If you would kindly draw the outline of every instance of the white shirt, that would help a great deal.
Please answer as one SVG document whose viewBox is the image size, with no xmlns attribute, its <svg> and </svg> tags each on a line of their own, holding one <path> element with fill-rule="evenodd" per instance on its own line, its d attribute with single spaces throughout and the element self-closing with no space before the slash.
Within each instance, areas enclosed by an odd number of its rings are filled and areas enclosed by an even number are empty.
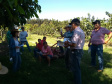
<svg viewBox="0 0 112 84">
<path fill-rule="evenodd" d="M 19 39 L 20 37 L 20 41 L 27 41 L 26 38 L 28 35 L 26 31 L 22 31 L 21 33 L 20 31 Z"/>
<path fill-rule="evenodd" d="M 19 44 L 18 40 L 15 40 L 14 38 L 15 44 L 16 47 L 20 45 Z M 17 50 L 16 48 L 16 52 L 20 52 L 20 51 L 19 47 Z"/>
</svg>

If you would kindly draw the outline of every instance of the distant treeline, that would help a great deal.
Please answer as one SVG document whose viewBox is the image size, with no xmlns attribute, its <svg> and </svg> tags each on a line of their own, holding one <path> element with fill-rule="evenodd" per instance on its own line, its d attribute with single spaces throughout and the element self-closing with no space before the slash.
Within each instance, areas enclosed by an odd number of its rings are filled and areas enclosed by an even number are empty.
<svg viewBox="0 0 112 84">
<path fill-rule="evenodd" d="M 27 23 L 23 26 L 27 29 L 26 30 L 33 34 L 44 35 L 53 35 L 51 36 L 55 35 L 59 35 L 60 31 L 60 28 L 63 28 L 70 23 L 71 20 L 61 21 L 56 20 L 52 19 L 53 20 L 43 19 L 30 19 L 32 20 L 27 20 Z M 88 12 L 88 16 L 87 18 L 83 17 L 76 17 L 79 18 L 81 23 L 80 26 L 84 31 L 86 35 L 86 38 L 89 38 L 90 35 L 92 30 L 93 30 L 93 27 L 92 22 L 96 20 L 97 18 L 96 19 L 93 15 L 92 17 Z M 109 12 L 105 12 L 107 13 L 105 14 L 109 16 L 109 19 L 104 19 L 106 18 L 100 19 L 99 19 L 101 22 L 101 26 L 106 28 L 110 30 L 112 29 L 112 14 L 109 13 Z M 64 32 L 64 29 L 63 30 Z"/>
</svg>

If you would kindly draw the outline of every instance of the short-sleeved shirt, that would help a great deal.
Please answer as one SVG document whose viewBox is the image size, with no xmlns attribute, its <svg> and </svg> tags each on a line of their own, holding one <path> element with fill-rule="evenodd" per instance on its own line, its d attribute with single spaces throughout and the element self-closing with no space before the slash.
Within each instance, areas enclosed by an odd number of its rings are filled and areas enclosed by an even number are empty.
<svg viewBox="0 0 112 84">
<path fill-rule="evenodd" d="M 99 44 L 103 44 L 104 42 L 104 40 L 105 34 L 109 34 L 110 32 L 108 29 L 104 28 L 101 27 L 98 31 L 93 30 L 91 36 L 91 43 L 94 44 L 98 45 Z"/>
<path fill-rule="evenodd" d="M 23 32 L 20 32 L 19 38 L 20 36 L 20 41 L 28 41 L 26 40 L 26 36 L 28 36 L 28 35 L 26 31 L 21 31 Z"/>
<path fill-rule="evenodd" d="M 67 31 L 69 32 L 66 32 L 63 34 L 64 38 L 71 38 L 73 36 L 73 32 Z"/>
<path fill-rule="evenodd" d="M 71 39 L 71 42 L 76 44 L 76 47 L 72 47 L 71 49 L 83 49 L 83 48 L 85 41 L 85 35 L 83 31 L 80 27 L 77 27 L 77 28 L 73 30 L 73 35 Z"/>
<path fill-rule="evenodd" d="M 42 49 L 42 53 L 46 54 L 46 53 L 50 52 L 50 54 L 48 54 L 53 56 L 53 54 L 50 47 L 49 46 L 45 49 L 43 45 Z"/>
<path fill-rule="evenodd" d="M 38 43 L 36 46 L 36 48 L 38 48 L 41 52 L 43 45 L 42 43 Z"/>
<path fill-rule="evenodd" d="M 19 44 L 18 39 L 15 40 L 14 38 L 15 44 L 16 47 L 20 45 Z M 20 52 L 20 51 L 19 47 L 17 50 L 16 48 L 16 52 Z"/>
</svg>

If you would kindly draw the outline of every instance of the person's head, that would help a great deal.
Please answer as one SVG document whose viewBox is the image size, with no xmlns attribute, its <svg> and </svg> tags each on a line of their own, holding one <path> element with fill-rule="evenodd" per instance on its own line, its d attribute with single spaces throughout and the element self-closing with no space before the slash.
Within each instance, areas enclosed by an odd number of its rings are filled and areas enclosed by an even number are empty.
<svg viewBox="0 0 112 84">
<path fill-rule="evenodd" d="M 100 28 L 101 24 L 99 20 L 97 20 L 92 23 L 94 25 L 95 29 L 96 29 Z"/>
<path fill-rule="evenodd" d="M 18 37 L 19 32 L 18 29 L 15 29 L 11 31 L 12 37 Z"/>
<path fill-rule="evenodd" d="M 66 32 L 70 31 L 71 25 L 67 25 L 64 29 L 66 30 Z"/>
<path fill-rule="evenodd" d="M 46 49 L 48 45 L 47 46 L 47 42 L 44 42 L 43 45 Z"/>
<path fill-rule="evenodd" d="M 41 43 L 41 39 L 38 39 L 38 42 Z"/>
<path fill-rule="evenodd" d="M 71 33 L 73 30 L 73 28 L 71 27 L 69 29 Z"/>
<path fill-rule="evenodd" d="M 80 26 L 80 20 L 76 18 L 74 19 L 73 19 L 69 25 L 71 25 L 73 29 L 78 28 L 76 27 Z"/>
<path fill-rule="evenodd" d="M 46 41 L 46 37 L 43 37 L 43 40 Z"/>
<path fill-rule="evenodd" d="M 24 31 L 24 27 L 21 27 L 21 30 Z"/>
</svg>

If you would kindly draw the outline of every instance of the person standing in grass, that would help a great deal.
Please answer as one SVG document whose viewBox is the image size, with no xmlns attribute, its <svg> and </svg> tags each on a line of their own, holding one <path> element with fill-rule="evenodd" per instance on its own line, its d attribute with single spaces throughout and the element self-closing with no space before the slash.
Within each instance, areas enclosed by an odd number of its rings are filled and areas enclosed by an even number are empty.
<svg viewBox="0 0 112 84">
<path fill-rule="evenodd" d="M 41 42 L 41 39 L 38 39 L 38 44 L 36 41 L 36 48 L 34 50 L 34 57 L 38 58 L 36 57 L 38 57 L 37 52 L 41 52 L 43 45 Z"/>
<path fill-rule="evenodd" d="M 66 47 L 65 45 L 65 61 L 66 67 L 69 71 L 70 69 L 70 46 Z M 66 40 L 66 41 L 71 42 L 71 39 L 73 35 L 73 31 L 71 29 L 71 25 L 69 25 L 65 27 L 67 32 L 66 31 L 64 35 L 63 35 Z"/>
<path fill-rule="evenodd" d="M 83 31 L 80 27 L 80 23 L 79 19 L 76 18 L 72 20 L 70 24 L 72 27 L 73 31 L 73 35 L 71 39 L 71 42 L 69 42 L 65 45 L 70 46 L 71 52 L 70 59 L 71 69 L 69 69 L 73 72 L 74 78 L 74 83 L 77 84 L 82 84 L 81 81 L 81 75 L 80 64 L 81 58 L 83 54 L 83 48 L 85 41 L 85 35 Z"/>
<path fill-rule="evenodd" d="M 23 31 L 21 31 L 19 36 L 21 44 L 26 44 L 29 51 L 31 52 L 31 50 L 27 40 L 26 37 L 28 37 L 28 35 L 26 31 L 23 30 L 25 30 L 24 27 L 21 27 L 21 30 Z M 24 51 L 23 45 L 21 48 L 22 51 Z"/>
<path fill-rule="evenodd" d="M 104 71 L 103 70 L 103 44 L 107 44 L 110 39 L 112 36 L 112 34 L 108 29 L 101 27 L 101 24 L 99 20 L 96 20 L 94 23 L 93 21 L 94 29 L 92 32 L 90 41 L 88 45 L 90 47 L 91 44 L 91 65 L 92 67 L 96 66 L 96 53 L 98 56 L 99 64 L 99 68 L 98 72 Z M 105 35 L 106 33 L 109 37 L 108 36 L 107 40 L 104 40 Z"/>
<path fill-rule="evenodd" d="M 50 62 L 52 57 L 53 57 L 53 54 L 51 50 L 50 46 L 48 46 L 47 42 L 44 42 L 43 45 L 41 53 L 42 51 L 42 55 L 39 56 L 40 63 L 41 61 L 41 57 L 47 58 L 48 64 L 48 66 L 50 66 Z"/>
<path fill-rule="evenodd" d="M 9 42 L 9 46 L 10 56 L 13 60 L 13 71 L 15 72 L 19 70 L 21 63 L 20 49 L 20 45 L 18 39 L 18 33 L 19 33 L 18 29 L 15 29 L 11 31 L 12 37 Z"/>
<path fill-rule="evenodd" d="M 63 34 L 61 30 L 61 37 L 64 37 L 64 42 L 68 40 L 70 40 L 71 36 L 72 38 L 73 33 L 71 32 L 70 31 L 71 25 L 67 25 L 64 29 L 67 31 Z M 59 46 L 61 52 L 64 56 L 64 50 L 62 46 Z"/>
</svg>

